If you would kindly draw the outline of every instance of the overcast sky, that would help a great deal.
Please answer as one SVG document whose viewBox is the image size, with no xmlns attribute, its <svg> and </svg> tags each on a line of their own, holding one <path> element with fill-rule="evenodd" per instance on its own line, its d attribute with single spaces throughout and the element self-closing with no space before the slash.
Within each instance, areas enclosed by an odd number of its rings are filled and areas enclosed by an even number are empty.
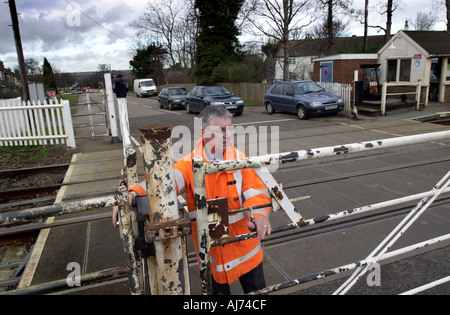
<svg viewBox="0 0 450 315">
<path fill-rule="evenodd" d="M 129 60 L 133 57 L 130 53 L 130 42 L 136 30 L 128 25 L 140 16 L 145 9 L 147 1 L 143 0 L 79 0 L 75 1 L 63 0 L 16 0 L 17 11 L 20 13 L 19 22 L 25 58 L 34 58 L 42 64 L 44 56 L 54 65 L 63 72 L 96 71 L 98 64 L 110 64 L 112 69 L 121 70 L 129 69 Z M 11 23 L 8 3 L 0 1 L 0 58 L 4 63 L 6 67 L 14 68 L 18 63 Z M 393 33 L 403 28 L 406 19 L 413 20 L 418 12 L 430 12 L 432 0 L 402 0 L 404 5 L 394 13 Z M 358 23 L 351 23 L 351 33 L 357 35 L 363 35 L 362 26 Z M 375 12 L 370 15 L 374 23 L 385 24 Z M 358 9 L 362 9 L 364 5 L 364 0 L 354 0 L 354 6 Z M 435 30 L 442 30 L 447 27 L 444 21 L 436 23 Z M 443 9 L 438 17 L 443 20 L 446 16 Z M 370 34 L 377 34 L 373 29 Z M 80 9 L 83 13 L 74 8 L 74 6 Z"/>
</svg>

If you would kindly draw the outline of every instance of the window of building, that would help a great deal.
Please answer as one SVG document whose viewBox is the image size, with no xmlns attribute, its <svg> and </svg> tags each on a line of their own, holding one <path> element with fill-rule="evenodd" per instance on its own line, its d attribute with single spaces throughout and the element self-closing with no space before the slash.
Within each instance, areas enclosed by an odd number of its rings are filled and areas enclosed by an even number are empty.
<svg viewBox="0 0 450 315">
<path fill-rule="evenodd" d="M 397 60 L 388 60 L 387 63 L 387 81 L 390 82 L 394 82 L 396 81 L 397 67 Z"/>
<path fill-rule="evenodd" d="M 450 81 L 450 58 L 449 57 L 447 61 L 448 61 L 447 65 L 446 80 L 449 81 Z"/>
<path fill-rule="evenodd" d="M 396 59 L 388 60 L 387 63 L 387 81 L 390 82 L 410 82 L 411 74 L 411 65 L 412 63 L 410 58 L 406 59 Z"/>
<path fill-rule="evenodd" d="M 411 74 L 411 59 L 401 59 L 400 62 L 400 68 L 399 77 L 399 81 L 403 81 L 410 82 Z"/>
</svg>

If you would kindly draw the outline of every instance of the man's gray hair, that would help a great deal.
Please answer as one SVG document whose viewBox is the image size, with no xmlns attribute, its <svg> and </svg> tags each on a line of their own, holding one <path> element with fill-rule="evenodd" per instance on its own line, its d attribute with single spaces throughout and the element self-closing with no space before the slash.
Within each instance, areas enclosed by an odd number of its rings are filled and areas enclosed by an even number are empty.
<svg viewBox="0 0 450 315">
<path fill-rule="evenodd" d="M 216 118 L 229 118 L 231 119 L 233 115 L 227 110 L 221 106 L 210 105 L 203 109 L 199 116 L 202 120 L 202 127 L 204 128 L 210 126 L 213 119 Z"/>
</svg>

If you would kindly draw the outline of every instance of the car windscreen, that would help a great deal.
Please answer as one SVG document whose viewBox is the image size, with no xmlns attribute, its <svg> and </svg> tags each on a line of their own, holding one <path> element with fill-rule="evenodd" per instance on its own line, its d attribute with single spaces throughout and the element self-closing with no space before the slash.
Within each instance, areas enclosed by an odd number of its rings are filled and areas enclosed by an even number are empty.
<svg viewBox="0 0 450 315">
<path fill-rule="evenodd" d="M 204 90 L 204 95 L 207 96 L 228 96 L 232 94 L 224 87 L 222 86 L 212 86 L 210 87 L 205 87 Z"/>
<path fill-rule="evenodd" d="M 324 90 L 317 84 L 314 82 L 310 81 L 308 82 L 300 82 L 292 84 L 294 91 L 296 95 L 300 94 L 311 93 L 320 92 Z"/>
<path fill-rule="evenodd" d="M 155 85 L 154 81 L 141 81 L 141 87 L 148 87 L 155 86 Z"/>
<path fill-rule="evenodd" d="M 188 92 L 184 89 L 180 88 L 172 88 L 174 89 L 169 89 L 169 95 L 186 95 L 187 93 Z"/>
</svg>

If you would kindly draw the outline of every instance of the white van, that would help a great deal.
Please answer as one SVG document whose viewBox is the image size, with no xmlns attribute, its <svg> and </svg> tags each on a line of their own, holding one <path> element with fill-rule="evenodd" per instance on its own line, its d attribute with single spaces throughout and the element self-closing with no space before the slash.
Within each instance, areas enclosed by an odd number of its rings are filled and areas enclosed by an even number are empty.
<svg viewBox="0 0 450 315">
<path fill-rule="evenodd" d="M 137 97 L 145 97 L 153 95 L 156 96 L 157 94 L 157 89 L 153 79 L 137 79 L 135 80 L 134 81 L 134 90 L 136 94 Z"/>
</svg>

